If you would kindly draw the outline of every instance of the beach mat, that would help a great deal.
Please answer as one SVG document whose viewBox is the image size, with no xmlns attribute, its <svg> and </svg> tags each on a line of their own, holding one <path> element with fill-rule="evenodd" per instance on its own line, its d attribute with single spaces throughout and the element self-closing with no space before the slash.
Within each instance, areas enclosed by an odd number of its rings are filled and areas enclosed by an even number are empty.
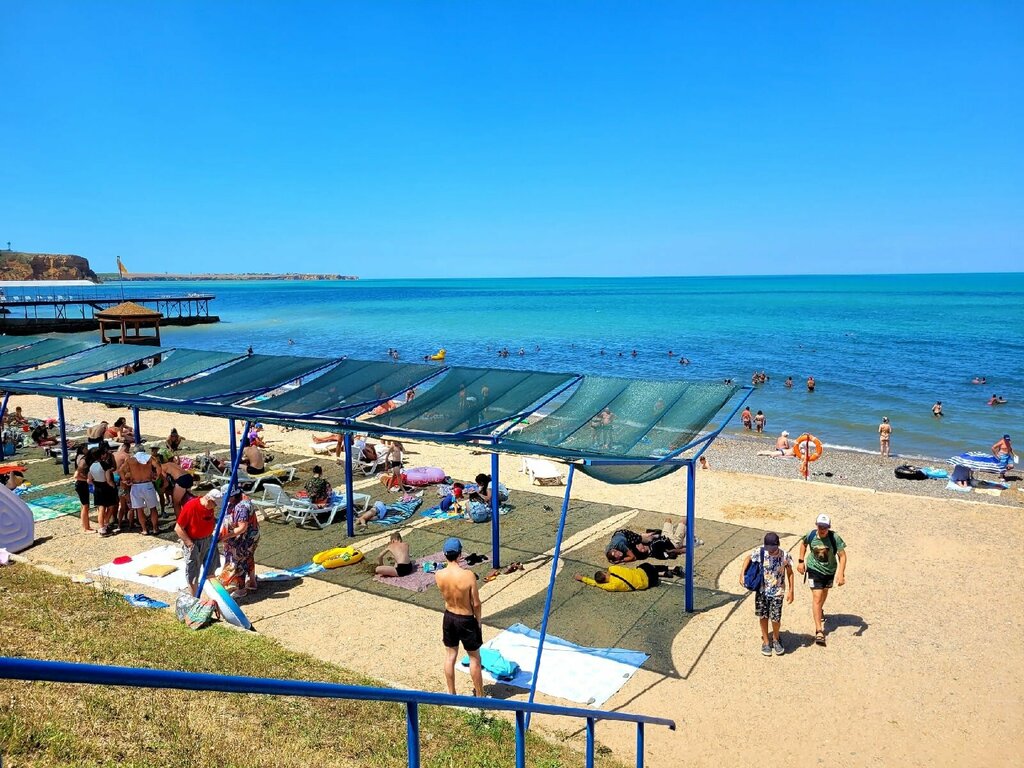
<svg viewBox="0 0 1024 768">
<path fill-rule="evenodd" d="M 81 505 L 77 497 L 73 497 L 62 494 L 55 494 L 26 500 L 35 522 L 39 522 L 54 519 L 61 516 L 77 516 L 81 510 Z"/>
<path fill-rule="evenodd" d="M 188 589 L 185 574 L 185 560 L 180 558 L 176 559 L 175 555 L 181 553 L 181 545 L 170 544 L 151 549 L 132 556 L 129 562 L 120 564 L 108 563 L 90 571 L 90 575 L 131 582 L 170 593 Z M 137 571 L 151 565 L 176 565 L 176 570 L 163 577 L 141 575 Z M 212 570 L 220 565 L 215 557 Z"/>
<path fill-rule="evenodd" d="M 623 686 L 650 656 L 642 652 L 612 648 L 590 648 L 577 645 L 548 633 L 545 639 L 542 661 L 536 689 L 548 695 L 583 704 L 601 706 Z M 539 645 L 539 633 L 521 624 L 515 624 L 483 646 L 499 652 L 506 660 L 516 662 L 520 671 L 510 680 L 498 681 L 484 670 L 484 677 L 491 682 L 501 682 L 520 688 L 529 689 L 533 683 L 537 650 Z M 458 669 L 468 673 L 468 668 L 459 664 Z"/>
<path fill-rule="evenodd" d="M 447 562 L 443 552 L 439 551 L 432 554 L 413 559 L 414 571 L 407 576 L 399 577 L 385 577 L 374 575 L 373 580 L 379 583 L 398 587 L 415 592 L 424 592 L 436 584 L 434 572 L 424 572 L 423 567 L 425 563 Z M 461 566 L 466 567 L 465 557 L 460 557 L 459 562 Z"/>
</svg>

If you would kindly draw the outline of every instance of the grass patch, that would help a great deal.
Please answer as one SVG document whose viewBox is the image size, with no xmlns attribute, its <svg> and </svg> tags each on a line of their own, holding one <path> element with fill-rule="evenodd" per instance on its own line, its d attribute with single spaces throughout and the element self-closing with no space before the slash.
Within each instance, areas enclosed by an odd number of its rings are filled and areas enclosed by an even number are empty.
<svg viewBox="0 0 1024 768">
<path fill-rule="evenodd" d="M 400 766 L 406 763 L 405 706 L 383 703 L 10 681 L 0 699 L 0 755 L 5 766 L 75 766 L 131 768 L 150 766 L 307 768 L 311 765 L 345 765 L 370 768 Z M 135 609 L 118 595 L 72 584 L 21 564 L 0 570 L 0 650 L 7 656 L 380 686 L 369 678 L 285 649 L 269 638 L 213 626 L 196 633 L 177 623 L 169 612 Z M 506 719 L 423 705 L 420 710 L 422 764 L 429 767 L 496 768 L 514 765 L 514 729 Z M 583 764 L 582 755 L 564 744 L 553 743 L 530 734 L 527 743 L 527 765 L 566 768 Z M 622 764 L 604 755 L 597 764 L 610 768 Z M 325 636 L 324 642 L 345 642 L 344 635 Z"/>
</svg>

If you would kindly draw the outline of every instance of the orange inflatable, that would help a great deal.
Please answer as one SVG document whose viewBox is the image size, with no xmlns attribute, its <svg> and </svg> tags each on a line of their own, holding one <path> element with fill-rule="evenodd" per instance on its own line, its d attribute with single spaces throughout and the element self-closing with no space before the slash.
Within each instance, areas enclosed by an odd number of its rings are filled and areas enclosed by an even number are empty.
<svg viewBox="0 0 1024 768">
<path fill-rule="evenodd" d="M 819 439 L 810 434 L 806 433 L 799 436 L 794 442 L 794 454 L 805 462 L 813 462 L 818 460 L 821 456 L 823 452 L 822 444 Z"/>
</svg>

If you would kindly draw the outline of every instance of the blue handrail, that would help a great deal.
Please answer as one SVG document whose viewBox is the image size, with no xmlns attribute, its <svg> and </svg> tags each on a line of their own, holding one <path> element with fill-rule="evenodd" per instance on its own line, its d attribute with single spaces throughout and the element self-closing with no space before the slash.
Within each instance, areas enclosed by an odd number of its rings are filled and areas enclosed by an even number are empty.
<svg viewBox="0 0 1024 768">
<path fill-rule="evenodd" d="M 592 768 L 594 757 L 594 727 L 597 720 L 634 722 L 638 727 L 636 766 L 640 768 L 644 765 L 643 724 L 663 725 L 675 731 L 676 723 L 669 719 L 619 712 L 436 693 L 405 689 L 394 689 L 296 680 L 248 677 L 129 667 L 96 665 L 21 658 L 0 657 L 0 679 L 9 679 L 186 690 L 196 690 L 338 699 L 382 701 L 405 704 L 407 709 L 407 743 L 409 768 L 420 768 L 418 705 L 423 704 L 516 712 L 516 766 L 525 765 L 525 712 L 586 719 L 586 767 Z"/>
</svg>

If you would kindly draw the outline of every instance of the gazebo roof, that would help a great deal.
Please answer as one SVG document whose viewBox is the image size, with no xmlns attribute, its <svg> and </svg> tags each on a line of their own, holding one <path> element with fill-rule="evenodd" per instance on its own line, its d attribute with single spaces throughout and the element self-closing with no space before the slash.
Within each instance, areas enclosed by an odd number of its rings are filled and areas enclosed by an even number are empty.
<svg viewBox="0 0 1024 768">
<path fill-rule="evenodd" d="M 163 313 L 145 307 L 131 301 L 127 301 L 96 313 L 95 317 L 103 319 L 140 318 L 152 318 L 154 319 L 163 317 Z"/>
</svg>

